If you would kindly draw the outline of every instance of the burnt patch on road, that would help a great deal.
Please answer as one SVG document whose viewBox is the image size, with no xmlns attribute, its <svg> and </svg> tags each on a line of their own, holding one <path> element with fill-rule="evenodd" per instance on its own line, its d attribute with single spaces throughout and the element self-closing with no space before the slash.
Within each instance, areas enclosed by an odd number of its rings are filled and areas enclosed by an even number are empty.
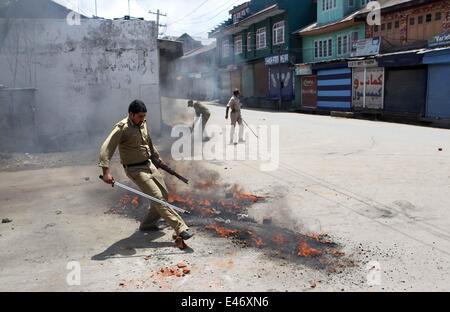
<svg viewBox="0 0 450 312">
<path fill-rule="evenodd" d="M 242 187 L 236 184 L 219 183 L 219 175 L 214 173 L 209 175 L 202 174 L 202 178 L 192 182 L 192 187 L 181 189 L 178 183 L 172 183 L 168 178 L 169 194 L 168 202 L 190 212 L 190 216 L 183 216 L 189 225 L 214 237 L 228 239 L 241 248 L 252 248 L 264 251 L 267 256 L 287 260 L 306 265 L 317 270 L 323 270 L 329 273 L 339 273 L 347 268 L 357 266 L 357 262 L 346 256 L 342 250 L 342 246 L 332 240 L 330 236 L 324 233 L 318 234 L 310 233 L 306 234 L 297 232 L 274 224 L 266 220 L 261 225 L 249 216 L 248 212 L 254 204 L 267 201 L 264 197 L 246 192 Z M 116 214 L 142 221 L 146 214 L 148 207 L 148 202 L 132 194 L 122 192 L 115 200 L 114 204 L 107 213 Z"/>
</svg>

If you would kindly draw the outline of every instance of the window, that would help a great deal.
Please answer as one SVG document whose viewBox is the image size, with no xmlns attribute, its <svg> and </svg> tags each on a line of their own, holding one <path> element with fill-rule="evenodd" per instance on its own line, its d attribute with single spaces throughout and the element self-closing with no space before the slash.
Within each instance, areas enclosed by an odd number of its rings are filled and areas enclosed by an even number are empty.
<svg viewBox="0 0 450 312">
<path fill-rule="evenodd" d="M 431 14 L 427 14 L 426 17 L 426 22 L 428 23 L 432 21 L 432 15 Z"/>
<path fill-rule="evenodd" d="M 256 48 L 257 50 L 266 48 L 266 28 L 261 28 L 257 30 L 256 35 Z"/>
<path fill-rule="evenodd" d="M 345 34 L 347 35 L 342 35 L 337 37 L 337 52 L 338 56 L 347 55 L 350 51 L 351 44 L 350 41 L 350 35 Z"/>
<path fill-rule="evenodd" d="M 227 39 L 223 41 L 222 46 L 222 54 L 223 58 L 226 58 L 230 56 L 230 50 L 229 39 L 228 41 Z"/>
<path fill-rule="evenodd" d="M 387 25 L 387 29 L 390 30 L 392 29 L 392 24 L 390 21 Z"/>
<path fill-rule="evenodd" d="M 277 45 L 284 44 L 285 42 L 285 23 L 284 21 L 280 21 L 282 22 L 275 23 L 273 27 L 273 45 Z"/>
<path fill-rule="evenodd" d="M 410 18 L 410 24 L 411 26 L 415 25 L 415 17 L 411 17 L 413 18 Z"/>
<path fill-rule="evenodd" d="M 423 16 L 419 16 L 418 19 L 418 24 L 423 24 Z"/>
<path fill-rule="evenodd" d="M 251 33 L 248 33 L 247 36 L 247 51 L 250 51 L 248 52 L 252 51 L 252 40 Z"/>
<path fill-rule="evenodd" d="M 395 28 L 398 29 L 400 25 L 400 23 L 401 22 L 397 21 L 395 23 Z"/>
<path fill-rule="evenodd" d="M 337 6 L 337 0 L 322 0 L 322 11 L 328 11 L 336 8 Z"/>
<path fill-rule="evenodd" d="M 318 57 L 318 43 L 316 40 L 314 43 L 314 58 L 317 59 Z"/>
<path fill-rule="evenodd" d="M 378 32 L 379 31 L 379 27 L 380 26 L 376 25 L 374 27 L 374 32 Z"/>
<path fill-rule="evenodd" d="M 243 50 L 243 46 L 242 37 L 240 34 L 239 36 L 235 37 L 234 44 L 234 51 L 235 55 L 242 54 Z"/>
<path fill-rule="evenodd" d="M 328 39 L 324 40 L 314 41 L 314 54 L 315 58 L 322 58 L 331 57 L 332 55 L 332 43 L 333 45 L 332 39 Z"/>
<path fill-rule="evenodd" d="M 436 21 L 441 20 L 442 16 L 441 12 L 436 12 L 435 17 L 435 19 Z"/>
<path fill-rule="evenodd" d="M 359 39 L 359 32 L 357 31 L 353 31 L 352 36 L 352 42 L 357 42 Z"/>
<path fill-rule="evenodd" d="M 342 38 L 343 37 L 339 36 L 337 38 L 337 54 L 340 55 L 342 54 Z"/>
<path fill-rule="evenodd" d="M 354 0 L 349 0 L 349 4 L 347 4 L 351 7 L 355 6 L 354 5 Z"/>
<path fill-rule="evenodd" d="M 386 24 L 382 24 L 381 27 L 381 31 L 384 31 L 385 29 Z"/>
</svg>

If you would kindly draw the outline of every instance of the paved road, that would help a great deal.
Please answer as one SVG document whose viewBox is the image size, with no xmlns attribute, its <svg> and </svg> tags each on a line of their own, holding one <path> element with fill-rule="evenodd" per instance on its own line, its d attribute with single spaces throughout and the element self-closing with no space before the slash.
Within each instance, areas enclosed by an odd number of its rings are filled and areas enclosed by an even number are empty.
<svg viewBox="0 0 450 312">
<path fill-rule="evenodd" d="M 139 224 L 134 220 L 104 213 L 117 198 L 110 189 L 97 182 L 98 171 L 94 164 L 14 172 L 0 172 L 0 217 L 13 219 L 12 223 L 0 224 L 0 290 L 46 290 L 83 291 L 144 290 L 245 291 L 250 289 L 258 291 L 389 291 L 450 290 L 450 198 L 450 131 L 395 124 L 295 114 L 244 110 L 244 117 L 250 125 L 280 126 L 280 162 L 277 171 L 262 172 L 258 161 L 208 161 L 201 165 L 219 172 L 224 181 L 237 182 L 250 192 L 270 196 L 266 203 L 255 205 L 249 213 L 259 221 L 264 217 L 273 216 L 274 223 L 305 232 L 324 232 L 344 246 L 345 253 L 359 261 L 360 265 L 341 274 L 328 274 L 306 266 L 268 257 L 263 251 L 239 248 L 227 240 L 213 238 L 199 231 L 191 244 L 195 253 L 185 254 L 174 249 L 170 242 L 171 231 L 150 237 L 134 233 Z M 151 276 L 161 267 L 175 264 L 181 260 L 188 261 L 193 273 L 185 278 L 159 279 Z M 82 281 L 80 286 L 68 286 L 66 280 L 68 270 L 66 266 L 71 260 L 81 263 Z M 371 262 L 372 266 L 379 266 L 381 282 L 378 286 L 368 285 L 366 264 Z M 224 125 L 224 107 L 209 105 L 212 115 L 211 124 Z M 175 105 L 166 110 L 165 118 L 168 123 L 180 123 L 179 114 L 173 115 Z M 176 106 L 178 112 L 186 109 L 183 102 Z M 120 168 L 116 167 L 116 175 L 121 178 Z M 111 252 L 115 256 L 101 258 Z"/>
</svg>

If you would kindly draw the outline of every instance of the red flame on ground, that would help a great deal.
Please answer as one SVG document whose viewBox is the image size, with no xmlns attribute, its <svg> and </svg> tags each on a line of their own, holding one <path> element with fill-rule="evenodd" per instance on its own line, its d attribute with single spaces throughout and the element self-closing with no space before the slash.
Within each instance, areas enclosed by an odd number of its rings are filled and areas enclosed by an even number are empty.
<svg viewBox="0 0 450 312">
<path fill-rule="evenodd" d="M 322 252 L 309 246 L 305 241 L 300 241 L 298 248 L 298 256 L 303 257 L 318 256 L 322 254 Z"/>
<path fill-rule="evenodd" d="M 219 236 L 227 238 L 230 237 L 237 235 L 240 232 L 237 230 L 232 230 L 224 228 L 217 225 L 211 224 L 213 225 L 209 225 L 205 226 L 205 229 L 212 231 L 215 231 Z"/>
</svg>

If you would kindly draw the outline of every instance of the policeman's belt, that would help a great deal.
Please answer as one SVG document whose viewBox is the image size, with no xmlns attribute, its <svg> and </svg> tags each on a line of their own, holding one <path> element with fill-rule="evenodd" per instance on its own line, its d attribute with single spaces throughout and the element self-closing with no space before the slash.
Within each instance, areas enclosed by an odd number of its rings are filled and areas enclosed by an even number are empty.
<svg viewBox="0 0 450 312">
<path fill-rule="evenodd" d="M 141 163 L 128 165 L 123 165 L 124 169 L 135 167 L 144 166 L 146 166 L 150 164 L 150 160 L 148 160 L 146 161 Z"/>
</svg>

